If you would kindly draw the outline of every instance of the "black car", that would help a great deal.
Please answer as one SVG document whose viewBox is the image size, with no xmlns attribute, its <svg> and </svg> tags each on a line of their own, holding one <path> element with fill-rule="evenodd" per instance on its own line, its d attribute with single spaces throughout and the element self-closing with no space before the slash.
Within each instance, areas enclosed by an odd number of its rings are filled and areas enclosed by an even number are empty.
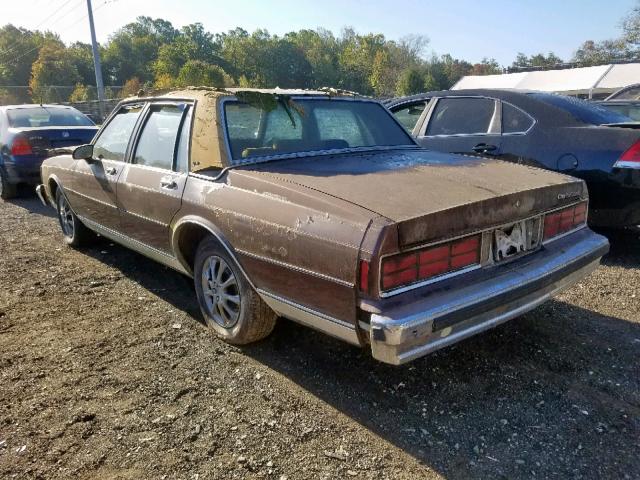
<svg viewBox="0 0 640 480">
<path fill-rule="evenodd" d="M 99 128 L 85 115 L 76 109 L 68 106 L 54 105 L 12 105 L 0 107 L 0 198 L 7 199 L 15 196 L 17 184 L 37 185 L 40 181 L 40 165 L 52 150 L 89 143 Z"/>
<path fill-rule="evenodd" d="M 558 171 L 584 179 L 590 191 L 590 225 L 600 227 L 623 227 L 640 225 L 640 125 L 624 116 L 583 100 L 549 93 L 502 90 L 479 89 L 433 92 L 389 100 L 385 104 L 424 147 L 440 151 L 496 157 L 509 161 Z"/>
</svg>

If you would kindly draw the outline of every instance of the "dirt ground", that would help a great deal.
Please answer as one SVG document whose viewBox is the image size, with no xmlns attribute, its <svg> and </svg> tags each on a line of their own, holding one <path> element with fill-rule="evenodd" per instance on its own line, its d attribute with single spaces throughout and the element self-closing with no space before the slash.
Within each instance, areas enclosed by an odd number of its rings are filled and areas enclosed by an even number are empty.
<svg viewBox="0 0 640 480">
<path fill-rule="evenodd" d="M 612 252 L 598 271 L 559 298 L 506 325 L 400 368 L 380 364 L 362 351 L 282 319 L 270 339 L 242 350 L 220 342 L 200 322 L 193 291 L 184 277 L 105 240 L 88 250 L 76 251 L 62 245 L 57 221 L 29 195 L 0 206 L 0 478 L 183 479 L 277 479 L 588 478 L 640 478 L 640 239 L 637 234 L 615 235 Z"/>
</svg>

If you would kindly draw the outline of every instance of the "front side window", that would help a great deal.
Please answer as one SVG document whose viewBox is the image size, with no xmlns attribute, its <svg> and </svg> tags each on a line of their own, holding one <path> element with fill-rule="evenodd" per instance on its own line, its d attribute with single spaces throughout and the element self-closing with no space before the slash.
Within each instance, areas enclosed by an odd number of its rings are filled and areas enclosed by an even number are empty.
<svg viewBox="0 0 640 480">
<path fill-rule="evenodd" d="M 426 134 L 427 136 L 438 135 L 485 134 L 489 132 L 495 108 L 495 101 L 487 98 L 444 98 L 438 100 L 430 119 Z"/>
<path fill-rule="evenodd" d="M 534 122 L 532 118 L 521 110 L 507 103 L 502 103 L 502 123 L 503 133 L 507 134 L 512 133 L 522 133 L 527 131 L 532 126 Z"/>
<path fill-rule="evenodd" d="M 142 109 L 143 105 L 139 104 L 137 105 L 126 105 L 115 115 L 102 131 L 94 144 L 94 157 L 100 159 L 123 161 L 129 140 Z"/>
<path fill-rule="evenodd" d="M 225 122 L 233 160 L 238 163 L 246 163 L 261 157 L 280 154 L 309 152 L 348 148 L 383 146 L 415 146 L 413 140 L 393 119 L 388 111 L 378 102 L 354 100 L 324 99 L 304 99 L 289 101 L 286 105 L 279 101 L 276 109 L 266 110 L 260 107 L 233 101 L 225 102 Z"/>
<path fill-rule="evenodd" d="M 407 131 L 412 132 L 415 126 L 423 112 L 428 102 L 423 101 L 416 103 L 412 104 L 393 111 L 394 114 L 398 120 L 407 130 Z"/>
<path fill-rule="evenodd" d="M 172 170 L 177 137 L 186 105 L 153 105 L 141 133 L 135 151 L 133 163 L 168 170 Z"/>
</svg>

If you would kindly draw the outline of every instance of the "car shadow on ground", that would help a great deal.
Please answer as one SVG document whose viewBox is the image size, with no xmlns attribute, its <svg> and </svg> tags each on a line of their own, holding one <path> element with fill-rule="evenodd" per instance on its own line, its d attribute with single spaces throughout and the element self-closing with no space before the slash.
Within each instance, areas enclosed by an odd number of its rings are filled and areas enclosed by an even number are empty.
<svg viewBox="0 0 640 480">
<path fill-rule="evenodd" d="M 243 353 L 286 377 L 316 397 L 448 478 L 526 478 L 535 477 L 622 478 L 628 472 L 640 472 L 640 458 L 627 453 L 640 448 L 640 370 L 637 359 L 640 352 L 640 324 L 593 312 L 555 299 L 515 321 L 399 368 L 373 361 L 369 353 L 288 321 L 280 320 L 273 335 L 259 344 L 243 348 Z M 189 279 L 104 239 L 86 253 L 115 268 L 151 292 L 158 295 L 196 320 L 202 322 Z M 621 262 L 614 248 L 609 264 Z"/>
<path fill-rule="evenodd" d="M 628 229 L 624 230 L 605 230 L 597 232 L 608 238 L 610 243 L 610 253 L 603 260 L 603 264 L 611 266 L 618 266 L 626 268 L 636 268 L 640 267 L 640 229 Z"/>
<path fill-rule="evenodd" d="M 17 196 L 8 200 L 4 200 L 4 201 L 24 209 L 33 214 L 42 215 L 48 217 L 55 217 L 55 210 L 48 206 L 43 205 L 36 196 L 32 188 L 21 185 L 17 192 Z"/>
</svg>

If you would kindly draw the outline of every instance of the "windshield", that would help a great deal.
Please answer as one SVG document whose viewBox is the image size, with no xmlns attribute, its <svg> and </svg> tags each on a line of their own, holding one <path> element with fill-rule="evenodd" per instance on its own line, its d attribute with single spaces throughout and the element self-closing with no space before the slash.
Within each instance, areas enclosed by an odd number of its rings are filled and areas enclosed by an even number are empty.
<svg viewBox="0 0 640 480">
<path fill-rule="evenodd" d="M 310 152 L 359 147 L 386 146 L 415 146 L 413 140 L 380 104 L 374 102 L 331 99 L 303 99 L 288 102 L 280 101 L 275 109 L 269 110 L 237 101 L 225 102 L 225 119 L 233 160 L 237 163 L 250 162 L 266 156 L 288 153 Z"/>
<path fill-rule="evenodd" d="M 34 107 L 32 108 L 27 108 L 11 109 L 7 111 L 7 114 L 10 127 L 19 128 L 32 127 L 73 126 L 94 126 L 94 123 L 86 116 L 77 110 L 72 108 L 52 107 Z"/>
<path fill-rule="evenodd" d="M 588 124 L 599 125 L 614 123 L 625 123 L 629 122 L 629 118 L 615 112 L 606 109 L 598 105 L 573 97 L 543 93 L 531 93 L 530 95 L 535 98 L 548 104 L 561 109 L 572 115 L 577 120 Z"/>
</svg>

